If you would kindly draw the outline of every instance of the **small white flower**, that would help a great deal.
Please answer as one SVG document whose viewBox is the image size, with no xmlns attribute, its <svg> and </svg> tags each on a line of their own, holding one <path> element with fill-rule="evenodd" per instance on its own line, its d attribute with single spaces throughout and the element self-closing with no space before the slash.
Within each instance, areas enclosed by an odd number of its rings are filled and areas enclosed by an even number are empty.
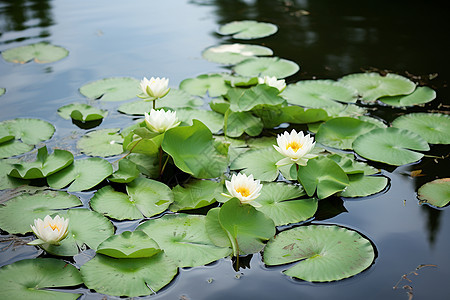
<svg viewBox="0 0 450 300">
<path fill-rule="evenodd" d="M 34 233 L 37 237 L 39 238 L 27 244 L 32 245 L 38 245 L 46 243 L 48 244 L 59 245 L 59 242 L 65 238 L 68 233 L 67 228 L 68 230 L 69 219 L 65 219 L 57 215 L 54 219 L 48 215 L 42 220 L 38 218 L 34 220 L 34 226 L 30 225 Z"/>
<path fill-rule="evenodd" d="M 145 113 L 145 120 L 147 127 L 151 130 L 155 132 L 162 133 L 166 131 L 179 125 L 180 123 L 176 115 L 176 111 L 164 111 L 163 109 L 157 110 L 151 109 L 150 114 Z"/>
<path fill-rule="evenodd" d="M 250 203 L 258 197 L 263 186 L 259 180 L 254 180 L 253 175 L 249 175 L 248 177 L 244 174 L 239 173 L 238 175 L 233 174 L 231 180 L 225 182 L 226 187 L 230 195 L 226 194 L 221 194 L 230 198 L 234 197 L 238 198 L 241 203 L 246 204 L 250 204 L 258 208 L 261 205 L 256 203 Z"/>
<path fill-rule="evenodd" d="M 278 146 L 273 145 L 276 150 L 280 153 L 287 157 L 275 163 L 277 166 L 281 166 L 293 163 L 304 166 L 307 164 L 307 160 L 315 157 L 318 155 L 310 154 L 315 145 L 314 138 L 309 135 L 304 136 L 303 132 L 297 133 L 294 128 L 291 133 L 285 132 L 277 136 L 277 142 Z"/>
<path fill-rule="evenodd" d="M 145 77 L 141 80 L 140 85 L 141 89 L 143 93 L 144 94 L 138 95 L 141 98 L 149 100 L 155 100 L 163 97 L 169 92 L 170 88 L 168 88 L 168 86 L 169 80 L 165 78 L 161 78 L 157 77 L 158 78 L 151 77 L 150 81 Z"/>
<path fill-rule="evenodd" d="M 277 80 L 277 78 L 275 77 L 264 76 L 264 78 L 258 78 L 258 83 L 261 84 L 265 84 L 269 86 L 277 88 L 281 93 L 285 88 L 286 86 L 285 80 Z"/>
</svg>

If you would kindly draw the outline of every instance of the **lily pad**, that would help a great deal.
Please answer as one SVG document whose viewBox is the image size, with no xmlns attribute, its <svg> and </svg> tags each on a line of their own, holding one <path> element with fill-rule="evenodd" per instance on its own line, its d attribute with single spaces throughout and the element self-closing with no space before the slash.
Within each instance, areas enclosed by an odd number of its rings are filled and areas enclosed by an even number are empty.
<svg viewBox="0 0 450 300">
<path fill-rule="evenodd" d="M 273 57 L 269 58 L 265 57 L 256 57 L 245 60 L 234 66 L 233 70 L 238 74 L 243 76 L 250 77 L 262 77 L 267 76 L 280 78 L 284 78 L 292 75 L 296 73 L 300 68 L 295 62 L 284 59 L 277 57 Z"/>
<path fill-rule="evenodd" d="M 269 36 L 277 32 L 278 28 L 276 25 L 269 23 L 253 21 L 254 20 L 245 20 L 241 21 L 234 21 L 223 25 L 219 27 L 218 33 L 224 35 L 232 35 L 233 38 L 238 39 L 243 39 L 247 40 L 251 39 L 255 39 Z"/>
<path fill-rule="evenodd" d="M 3 267 L 0 270 L 0 288 L 3 299 L 22 299 L 39 300 L 43 299 L 54 300 L 75 300 L 83 294 L 65 292 L 54 288 L 69 287 L 73 287 L 83 283 L 80 273 L 74 266 L 62 260 L 51 258 L 37 258 L 35 259 L 25 259 Z"/>
<path fill-rule="evenodd" d="M 396 74 L 390 73 L 385 76 L 383 76 L 377 73 L 357 73 L 355 74 L 351 74 L 340 78 L 339 82 L 349 85 L 356 89 L 364 101 L 372 102 L 382 97 L 389 96 L 405 95 L 410 94 L 415 90 L 416 86 L 412 81 L 402 76 Z"/>
<path fill-rule="evenodd" d="M 122 147 L 123 140 L 122 136 L 118 134 L 119 128 L 112 128 L 108 129 L 103 129 L 90 132 L 86 134 L 77 142 L 77 146 L 84 154 L 92 156 L 98 156 L 105 157 L 117 155 L 123 153 L 123 145 Z"/>
<path fill-rule="evenodd" d="M 37 43 L 24 46 L 21 46 L 5 50 L 1 53 L 4 59 L 9 62 L 18 63 L 23 64 L 33 60 L 37 63 L 49 63 L 57 61 L 62 59 L 69 55 L 69 51 L 62 47 L 53 45 L 46 43 Z"/>
<path fill-rule="evenodd" d="M 264 104 L 261 108 L 257 108 L 252 110 L 252 112 L 262 119 L 265 128 L 271 128 L 276 127 L 283 123 L 300 124 L 304 124 L 322 121 L 329 119 L 327 112 L 323 109 L 306 109 L 302 107 L 293 105 L 289 106 L 273 106 L 269 107 Z"/>
<path fill-rule="evenodd" d="M 430 144 L 450 144 L 450 117 L 447 115 L 436 113 L 413 113 L 409 114 L 403 115 L 397 118 L 392 122 L 392 126 L 397 128 L 401 128 L 409 130 L 418 134 Z"/>
<path fill-rule="evenodd" d="M 83 122 L 87 122 L 96 120 L 100 120 L 106 117 L 108 113 L 106 110 L 101 110 L 86 104 L 80 103 L 73 103 L 60 107 L 58 110 L 58 114 L 63 118 L 68 120 L 71 118 L 78 121 Z"/>
<path fill-rule="evenodd" d="M 423 154 L 415 151 L 427 151 L 430 149 L 427 142 L 417 134 L 405 129 L 391 127 L 389 128 L 378 128 L 356 138 L 352 145 L 355 152 L 363 157 L 371 160 L 399 166 L 417 161 L 423 157 Z"/>
<path fill-rule="evenodd" d="M 148 235 L 141 231 L 136 231 L 132 232 L 126 231 L 118 235 L 114 235 L 102 242 L 97 249 L 97 253 L 105 255 L 116 258 L 137 258 L 150 257 L 161 252 L 161 250 L 155 241 L 148 237 Z"/>
<path fill-rule="evenodd" d="M 436 93 L 433 89 L 423 86 L 425 87 L 417 87 L 411 94 L 405 95 L 394 96 L 386 97 L 379 98 L 380 101 L 386 104 L 396 107 L 403 107 L 416 105 L 428 103 L 436 98 Z"/>
<path fill-rule="evenodd" d="M 178 214 L 176 215 L 165 215 L 161 218 L 149 220 L 139 226 L 136 230 L 141 230 L 148 234 L 151 238 L 155 240 L 168 257 L 172 259 L 179 267 L 192 267 L 204 265 L 225 257 L 231 253 L 231 249 L 226 247 L 219 247 L 213 244 L 207 234 L 205 224 L 205 216 L 195 215 Z"/>
<path fill-rule="evenodd" d="M 296 83 L 288 85 L 281 95 L 291 104 L 299 105 L 304 107 L 317 108 L 340 106 L 338 102 L 352 103 L 356 102 L 358 94 L 357 90 L 350 86 L 333 80 L 303 80 Z"/>
<path fill-rule="evenodd" d="M 270 87 L 266 85 L 258 85 L 249 89 L 234 88 L 229 90 L 226 96 L 230 103 L 230 109 L 234 112 L 250 111 L 257 106 L 265 104 L 268 105 L 277 105 L 285 103 L 284 99 L 278 95 L 278 91 L 276 88 Z"/>
<path fill-rule="evenodd" d="M 172 281 L 178 270 L 176 265 L 162 253 L 148 258 L 130 258 L 118 259 L 99 254 L 82 266 L 80 270 L 85 284 L 88 288 L 94 290 L 99 293 L 115 296 L 137 297 L 154 294 Z"/>
<path fill-rule="evenodd" d="M 223 115 L 213 111 L 209 111 L 205 110 L 188 108 L 181 108 L 176 111 L 178 119 L 182 122 L 188 125 L 193 125 L 193 119 L 196 119 L 200 121 L 209 128 L 211 132 L 216 133 L 222 130 L 224 121 L 223 119 Z"/>
<path fill-rule="evenodd" d="M 282 232 L 269 241 L 264 251 L 264 263 L 270 266 L 275 265 L 280 265 L 295 262 L 299 262 L 283 272 L 286 275 L 307 281 L 314 282 L 326 282 L 339 280 L 353 276 L 367 269 L 372 263 L 375 257 L 375 253 L 371 243 L 355 231 L 336 226 L 314 225 L 298 227 L 288 230 Z"/>
<path fill-rule="evenodd" d="M 5 88 L 0 88 L 0 95 L 1 97 L 4 93 L 5 95 L 6 89 Z"/>
<path fill-rule="evenodd" d="M 207 206 L 215 202 L 217 197 L 223 192 L 223 185 L 222 183 L 209 180 L 194 180 L 183 186 L 178 185 L 173 188 L 174 202 L 170 205 L 169 209 L 174 212 L 182 210 L 188 210 L 195 209 Z"/>
<path fill-rule="evenodd" d="M 236 64 L 250 57 L 257 56 L 269 56 L 273 54 L 273 51 L 269 48 L 257 45 L 252 45 L 240 44 L 234 43 L 236 44 L 225 44 L 218 46 L 210 47 L 203 51 L 202 54 L 203 58 L 213 62 L 224 64 Z"/>
<path fill-rule="evenodd" d="M 15 178 L 8 176 L 9 172 L 13 169 L 13 164 L 17 162 L 17 160 L 7 160 L 3 159 L 1 160 L 0 161 L 0 190 L 9 189 L 15 188 L 23 185 L 27 185 L 29 182 L 29 180 L 26 180 Z"/>
<path fill-rule="evenodd" d="M 80 206 L 82 203 L 76 196 L 68 194 L 64 192 L 56 191 L 39 191 L 34 194 L 23 194 L 13 198 L 6 202 L 4 206 L 0 206 L 0 228 L 3 230 L 13 234 L 17 233 L 24 234 L 32 231 L 30 225 L 34 224 L 34 220 L 38 218 L 43 219 L 47 215 L 57 214 L 61 210 L 73 207 Z"/>
<path fill-rule="evenodd" d="M 64 169 L 47 177 L 47 182 L 51 188 L 61 189 L 69 185 L 68 192 L 81 191 L 90 189 L 98 184 L 113 173 L 112 165 L 107 161 L 101 158 L 94 157 L 89 159 L 75 160 L 71 165 Z"/>
<path fill-rule="evenodd" d="M 386 188 L 388 181 L 387 177 L 381 176 L 369 176 L 361 174 L 355 174 L 353 175 L 348 175 L 349 181 L 349 185 L 339 195 L 342 197 L 363 197 L 371 195 L 379 192 Z"/>
<path fill-rule="evenodd" d="M 224 79 L 221 75 L 217 74 L 203 74 L 205 75 L 200 75 L 195 78 L 189 78 L 182 81 L 179 86 L 181 90 L 184 90 L 192 95 L 203 96 L 207 93 L 211 97 L 217 97 L 226 94 L 229 88 Z"/>
<path fill-rule="evenodd" d="M 260 118 L 256 117 L 252 113 L 248 112 L 229 112 L 226 122 L 227 122 L 226 130 L 224 130 L 226 135 L 232 137 L 237 137 L 241 136 L 244 132 L 251 136 L 258 136 L 262 132 L 263 128 L 263 124 Z"/>
<path fill-rule="evenodd" d="M 34 146 L 23 143 L 20 141 L 12 139 L 6 142 L 1 143 L 0 146 L 0 158 L 6 158 L 26 153 L 26 152 L 31 151 L 34 147 Z"/>
<path fill-rule="evenodd" d="M 53 136 L 55 129 L 53 125 L 43 120 L 38 119 L 24 118 L 20 118 L 16 119 L 0 122 L 0 130 L 7 130 L 9 134 L 15 136 L 15 139 L 20 140 L 24 143 L 31 145 L 35 145 L 41 142 L 49 139 Z M 1 147 L 3 143 L 0 146 Z"/>
<path fill-rule="evenodd" d="M 86 97 L 90 99 L 106 101 L 122 101 L 134 98 L 140 93 L 139 86 L 139 82 L 137 79 L 126 77 L 113 77 L 99 80 L 83 85 L 80 89 L 80 93 Z"/>
<path fill-rule="evenodd" d="M 109 177 L 108 178 L 109 181 L 120 183 L 127 183 L 132 181 L 137 178 L 140 174 L 140 172 L 137 165 L 131 160 L 127 158 L 128 159 L 123 159 L 119 160 L 118 165 L 118 169 Z"/>
<path fill-rule="evenodd" d="M 421 202 L 430 204 L 437 207 L 443 207 L 447 205 L 450 201 L 450 178 L 444 178 L 442 179 L 437 179 L 427 183 L 421 186 L 418 191 L 418 196 Z"/>
</svg>

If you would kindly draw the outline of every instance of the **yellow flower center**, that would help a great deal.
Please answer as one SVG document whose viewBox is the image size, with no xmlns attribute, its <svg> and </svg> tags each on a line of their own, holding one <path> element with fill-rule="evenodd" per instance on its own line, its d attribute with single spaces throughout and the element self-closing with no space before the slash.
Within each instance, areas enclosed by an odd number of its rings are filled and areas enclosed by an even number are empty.
<svg viewBox="0 0 450 300">
<path fill-rule="evenodd" d="M 50 224 L 47 226 L 52 227 L 50 228 L 54 231 L 56 228 L 59 232 L 60 230 L 60 229 L 57 224 Z"/>
<path fill-rule="evenodd" d="M 302 148 L 303 145 L 297 142 L 297 141 L 293 141 L 289 143 L 286 145 L 286 149 L 287 151 L 290 147 L 294 152 L 296 152 L 301 148 Z"/>
<path fill-rule="evenodd" d="M 244 197 L 246 197 L 250 195 L 250 192 L 248 188 L 246 187 L 238 187 L 237 189 L 236 187 L 236 192 L 240 194 Z"/>
</svg>

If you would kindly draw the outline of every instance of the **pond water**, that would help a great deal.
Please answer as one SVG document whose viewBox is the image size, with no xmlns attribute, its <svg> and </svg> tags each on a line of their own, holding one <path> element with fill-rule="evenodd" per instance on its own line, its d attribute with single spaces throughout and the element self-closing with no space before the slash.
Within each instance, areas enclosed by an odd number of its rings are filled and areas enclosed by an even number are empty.
<svg viewBox="0 0 450 300">
<path fill-rule="evenodd" d="M 420 80 L 437 91 L 437 99 L 427 105 L 410 110 L 448 112 L 450 95 L 447 84 L 450 73 L 448 34 L 449 26 L 445 10 L 434 2 L 414 1 L 375 1 L 368 3 L 357 1 L 288 1 L 207 1 L 52 1 L 0 0 L 0 51 L 41 41 L 47 41 L 64 47 L 71 52 L 67 58 L 52 64 L 11 64 L 0 58 L 0 87 L 6 87 L 6 93 L 0 97 L 0 121 L 29 117 L 43 119 L 56 126 L 55 136 L 46 144 L 75 151 L 75 140 L 86 132 L 55 113 L 60 106 L 75 102 L 89 102 L 77 91 L 82 85 L 105 77 L 126 76 L 137 78 L 157 76 L 170 78 L 170 87 L 177 88 L 182 79 L 229 70 L 221 65 L 204 60 L 200 54 L 205 48 L 234 40 L 216 33 L 218 26 L 231 21 L 249 19 L 277 24 L 279 30 L 275 35 L 250 42 L 270 47 L 276 56 L 294 61 L 300 65 L 300 71 L 287 79 L 288 83 L 311 78 L 334 79 L 363 70 L 386 70 L 406 76 L 420 76 Z M 331 283 L 310 283 L 292 279 L 282 274 L 283 267 L 266 267 L 258 254 L 248 257 L 248 266 L 235 272 L 229 257 L 203 267 L 181 269 L 175 280 L 151 299 L 379 299 L 408 299 L 407 291 L 401 287 L 409 284 L 413 289 L 414 299 L 443 299 L 447 295 L 450 276 L 450 215 L 448 207 L 441 209 L 419 204 L 416 192 L 421 185 L 436 178 L 449 177 L 449 160 L 425 158 L 417 163 L 396 168 L 386 168 L 382 173 L 390 179 L 389 187 L 381 193 L 370 197 L 351 199 L 331 198 L 320 203 L 319 210 L 324 218 L 317 217 L 312 224 L 336 224 L 355 229 L 370 239 L 377 248 L 376 262 L 367 270 L 351 278 Z M 100 105 L 111 112 L 97 129 L 129 126 L 135 119 L 117 112 L 118 102 L 105 102 Z M 0 265 L 39 255 L 29 245 L 15 249 L 5 247 L 0 250 Z M 389 122 L 406 111 L 374 105 L 371 113 Z M 404 274 L 414 271 L 421 264 L 437 265 L 418 270 L 418 275 L 407 275 L 411 282 L 403 280 L 396 291 L 392 289 Z M 101 299 L 105 296 L 79 287 L 83 299 Z M 448 146 L 432 146 L 431 155 L 448 155 Z M 137 226 L 132 221 L 117 225 L 119 232 Z M 422 170 L 423 177 L 410 177 L 412 170 Z M 92 193 L 76 193 L 86 202 Z"/>
</svg>

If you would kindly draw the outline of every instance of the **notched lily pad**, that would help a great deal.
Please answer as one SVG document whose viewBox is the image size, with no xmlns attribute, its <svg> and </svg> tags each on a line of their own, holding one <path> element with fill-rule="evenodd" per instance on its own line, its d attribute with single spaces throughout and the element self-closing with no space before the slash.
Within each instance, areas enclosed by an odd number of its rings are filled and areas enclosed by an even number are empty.
<svg viewBox="0 0 450 300">
<path fill-rule="evenodd" d="M 396 107 L 403 107 L 416 105 L 428 103 L 436 98 L 436 92 L 432 89 L 428 87 L 417 87 L 412 94 L 404 95 L 385 97 L 379 98 L 380 101 L 386 104 Z"/>
<path fill-rule="evenodd" d="M 107 116 L 108 112 L 105 110 L 98 109 L 86 104 L 80 103 L 73 103 L 60 107 L 58 110 L 58 114 L 63 118 L 68 120 L 71 118 L 78 121 L 83 122 L 87 122 L 91 121 L 100 120 Z"/>
<path fill-rule="evenodd" d="M 421 186 L 418 191 L 418 196 L 422 203 L 428 203 L 434 206 L 439 207 L 443 207 L 447 205 L 450 201 L 450 178 L 445 178 L 441 179 L 437 179 L 427 183 Z"/>
<path fill-rule="evenodd" d="M 192 95 L 203 96 L 207 93 L 211 97 L 217 97 L 226 94 L 229 88 L 224 79 L 220 74 L 205 74 L 197 76 L 196 78 L 188 78 L 183 80 L 180 84 L 180 89 L 186 91 Z"/>
<path fill-rule="evenodd" d="M 392 123 L 393 127 L 401 128 L 409 130 L 418 134 L 430 144 L 450 144 L 450 117 L 447 115 L 436 113 L 411 113 L 409 114 L 403 115 L 395 119 Z"/>
<path fill-rule="evenodd" d="M 98 247 L 96 252 L 105 255 L 116 258 L 137 258 L 150 257 L 161 252 L 162 251 L 159 247 L 157 243 L 146 234 L 141 231 L 136 231 L 132 232 L 126 231 L 118 235 L 114 235 L 110 237 L 101 243 Z"/>
<path fill-rule="evenodd" d="M 113 77 L 99 80 L 83 85 L 80 89 L 80 93 L 86 97 L 90 99 L 106 101 L 122 101 L 134 98 L 139 94 L 139 81 L 136 79 L 128 77 Z"/>
<path fill-rule="evenodd" d="M 252 77 L 262 77 L 267 76 L 280 78 L 284 78 L 292 75 L 296 73 L 300 68 L 295 62 L 284 59 L 277 57 L 273 57 L 269 58 L 265 57 L 256 57 L 254 58 L 250 58 L 241 62 L 234 66 L 233 70 L 238 74 L 243 76 Z"/>
<path fill-rule="evenodd" d="M 90 132 L 86 134 L 77 142 L 77 146 L 84 154 L 92 156 L 96 156 L 105 157 L 117 155 L 123 153 L 123 137 L 117 132 L 121 129 L 117 128 L 113 128 L 109 129 L 103 129 Z"/>
<path fill-rule="evenodd" d="M 174 201 L 169 208 L 170 210 L 175 212 L 181 210 L 187 210 L 196 209 L 207 206 L 215 202 L 217 197 L 223 192 L 223 185 L 219 182 L 208 180 L 194 180 L 183 186 L 178 185 L 173 188 Z"/>
<path fill-rule="evenodd" d="M 1 131 L 4 138 L 6 131 L 8 136 L 14 136 L 16 140 L 20 140 L 24 143 L 30 145 L 35 145 L 41 142 L 49 139 L 53 136 L 55 129 L 53 125 L 48 122 L 39 119 L 25 118 L 16 118 L 18 119 L 7 120 L 0 123 L 0 133 Z M 3 146 L 4 143 L 0 143 L 0 147 Z"/>
<path fill-rule="evenodd" d="M 34 44 L 13 48 L 6 50 L 1 53 L 4 59 L 9 62 L 18 63 L 23 64 L 33 60 L 37 63 L 49 63 L 57 61 L 62 59 L 69 55 L 69 51 L 62 47 L 49 44 L 50 43 L 38 43 Z"/>
<path fill-rule="evenodd" d="M 245 20 L 243 21 L 234 21 L 221 26 L 218 31 L 219 34 L 226 35 L 232 35 L 233 38 L 238 39 L 244 39 L 246 40 L 251 39 L 255 39 L 264 37 L 269 36 L 277 32 L 278 28 L 276 25 L 269 23 L 253 21 L 254 20 Z"/>
</svg>

